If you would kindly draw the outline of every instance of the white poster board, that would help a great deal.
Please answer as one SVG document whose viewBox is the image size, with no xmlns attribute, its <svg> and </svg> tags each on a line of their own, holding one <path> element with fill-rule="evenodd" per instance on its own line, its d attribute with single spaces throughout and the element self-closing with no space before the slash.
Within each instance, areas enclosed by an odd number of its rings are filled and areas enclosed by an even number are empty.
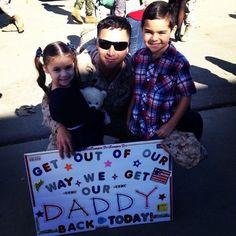
<svg viewBox="0 0 236 236">
<path fill-rule="evenodd" d="M 172 162 L 168 154 L 160 146 L 158 141 L 141 142 L 105 145 L 90 147 L 85 150 L 76 153 L 73 157 L 69 158 L 61 159 L 57 151 L 32 153 L 25 154 L 25 162 L 30 192 L 32 203 L 37 235 L 62 235 L 95 230 L 100 227 L 116 227 L 159 222 L 164 221 L 168 221 L 172 219 Z"/>
</svg>

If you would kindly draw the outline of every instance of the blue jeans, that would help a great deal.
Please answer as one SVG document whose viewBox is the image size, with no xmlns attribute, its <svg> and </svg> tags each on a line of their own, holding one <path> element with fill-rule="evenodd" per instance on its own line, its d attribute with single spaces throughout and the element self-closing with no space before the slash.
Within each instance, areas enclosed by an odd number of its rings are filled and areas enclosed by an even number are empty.
<svg viewBox="0 0 236 236">
<path fill-rule="evenodd" d="M 131 33 L 131 37 L 130 41 L 131 43 L 129 49 L 131 56 L 139 49 L 140 49 L 146 46 L 145 45 L 143 41 L 142 31 L 141 26 L 141 21 L 139 21 L 135 20 L 130 17 L 127 17 L 127 19 L 131 25 L 132 30 Z"/>
</svg>

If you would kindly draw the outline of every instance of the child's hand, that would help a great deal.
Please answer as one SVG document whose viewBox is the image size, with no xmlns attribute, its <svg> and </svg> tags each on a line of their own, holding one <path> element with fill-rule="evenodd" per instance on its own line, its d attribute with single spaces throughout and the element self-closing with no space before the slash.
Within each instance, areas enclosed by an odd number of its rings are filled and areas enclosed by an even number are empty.
<svg viewBox="0 0 236 236">
<path fill-rule="evenodd" d="M 68 158 L 69 157 L 74 154 L 74 153 L 71 140 L 71 136 L 67 129 L 63 126 L 60 126 L 57 130 L 57 147 L 59 151 L 60 157 L 63 158 L 64 158 L 65 154 Z"/>
<path fill-rule="evenodd" d="M 162 125 L 158 131 L 155 133 L 159 136 L 157 137 L 163 138 L 167 137 L 174 129 L 174 128 L 176 128 L 171 125 L 167 123 L 163 125 Z"/>
</svg>

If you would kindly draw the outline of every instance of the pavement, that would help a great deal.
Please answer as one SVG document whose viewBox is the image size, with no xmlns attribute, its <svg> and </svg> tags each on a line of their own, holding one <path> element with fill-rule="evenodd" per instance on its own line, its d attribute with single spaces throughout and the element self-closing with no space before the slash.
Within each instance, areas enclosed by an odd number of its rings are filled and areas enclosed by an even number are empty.
<svg viewBox="0 0 236 236">
<path fill-rule="evenodd" d="M 209 157 L 192 170 L 186 170 L 175 164 L 173 173 L 174 187 L 174 220 L 169 222 L 110 229 L 100 229 L 94 232 L 77 234 L 92 236 L 105 235 L 112 236 L 126 235 L 133 236 L 155 235 L 166 236 L 205 236 L 236 235 L 235 221 L 236 217 L 236 206 L 235 202 L 236 190 L 236 124 L 236 58 L 235 49 L 236 27 L 236 0 L 229 0 L 219 4 L 212 0 L 203 0 L 198 2 L 196 9 L 196 23 L 191 32 L 191 39 L 187 42 L 178 42 L 174 44 L 188 58 L 191 64 L 191 68 L 198 91 L 193 97 L 192 105 L 194 109 L 200 111 L 204 121 L 204 131 L 202 141 L 209 153 Z M 50 42 L 58 40 L 69 41 L 78 46 L 79 42 L 79 34 L 81 30 L 94 27 L 94 25 L 79 25 L 71 20 L 70 13 L 74 1 L 19 0 L 14 2 L 17 10 L 24 18 L 25 26 L 25 32 L 21 34 L 14 32 L 8 33 L 0 32 L 0 68 L 1 78 L 0 91 L 3 95 L 0 101 L 0 186 L 1 190 L 0 199 L 0 236 L 36 236 L 23 158 L 24 153 L 42 151 L 46 149 L 49 130 L 42 125 L 41 100 L 43 93 L 36 85 L 36 73 L 33 63 L 34 52 L 39 46 L 43 47 Z M 34 105 L 36 113 L 29 116 L 19 117 L 15 115 L 15 109 L 23 105 Z M 2 13 L 0 19 L 0 29 L 7 22 Z"/>
</svg>

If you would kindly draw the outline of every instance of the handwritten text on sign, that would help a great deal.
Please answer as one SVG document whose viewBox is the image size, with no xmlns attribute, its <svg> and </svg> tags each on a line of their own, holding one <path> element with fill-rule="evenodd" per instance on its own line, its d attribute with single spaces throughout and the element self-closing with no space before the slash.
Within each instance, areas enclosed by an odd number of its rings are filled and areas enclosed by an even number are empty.
<svg viewBox="0 0 236 236">
<path fill-rule="evenodd" d="M 170 157 L 159 145 L 159 141 L 150 141 L 146 142 L 142 142 L 108 145 L 91 147 L 75 154 L 72 158 L 60 159 L 58 152 L 45 152 L 25 154 L 25 160 L 32 202 L 37 234 L 52 235 L 68 234 L 94 230 L 99 227 L 117 227 L 138 224 L 151 223 L 171 220 L 171 216 L 172 212 L 171 205 L 172 194 L 171 189 L 172 167 Z"/>
</svg>

